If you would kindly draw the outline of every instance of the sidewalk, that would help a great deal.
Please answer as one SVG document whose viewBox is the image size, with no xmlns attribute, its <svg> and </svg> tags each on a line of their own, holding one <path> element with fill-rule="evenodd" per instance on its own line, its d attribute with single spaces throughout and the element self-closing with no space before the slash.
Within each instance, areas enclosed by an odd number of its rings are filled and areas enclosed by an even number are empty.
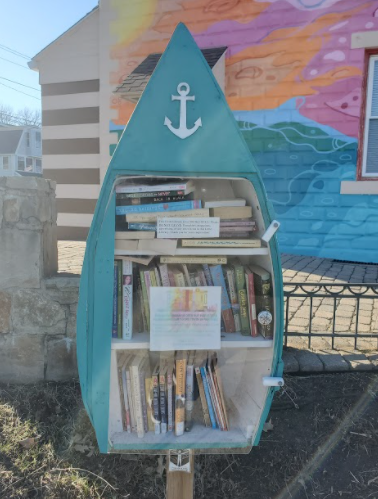
<svg viewBox="0 0 378 499">
<path fill-rule="evenodd" d="M 284 354 L 285 372 L 320 372 L 366 370 L 378 370 L 378 297 L 374 299 L 361 299 L 360 304 L 358 333 L 377 334 L 374 339 L 359 339 L 357 345 L 358 351 L 354 351 L 354 338 L 335 338 L 335 350 L 331 350 L 331 338 L 324 337 L 312 338 L 311 350 L 309 350 L 307 337 L 288 337 L 288 348 Z M 338 262 L 328 259 L 282 254 L 283 282 L 308 283 L 378 283 L 378 266 Z M 58 241 L 59 274 L 80 274 L 85 250 L 85 242 Z M 312 332 L 331 332 L 333 319 L 333 298 L 313 298 Z M 308 331 L 310 306 L 309 299 L 296 297 L 289 300 L 289 331 L 295 332 Z M 356 299 L 337 298 L 335 333 L 355 331 L 356 309 Z"/>
</svg>

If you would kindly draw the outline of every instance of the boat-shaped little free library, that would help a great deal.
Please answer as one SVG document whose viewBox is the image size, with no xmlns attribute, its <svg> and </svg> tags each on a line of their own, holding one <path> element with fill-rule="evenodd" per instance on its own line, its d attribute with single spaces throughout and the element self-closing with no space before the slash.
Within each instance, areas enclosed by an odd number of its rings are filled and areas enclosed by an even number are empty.
<svg viewBox="0 0 378 499">
<path fill-rule="evenodd" d="M 180 24 L 176 29 L 118 143 L 104 180 L 88 238 L 81 279 L 77 324 L 77 348 L 80 380 L 84 404 L 94 427 L 101 453 L 165 453 L 187 449 L 192 453 L 248 453 L 258 442 L 275 392 L 282 384 L 283 287 L 280 259 L 275 232 L 279 225 L 274 219 L 257 167 L 211 70 L 186 27 Z"/>
</svg>

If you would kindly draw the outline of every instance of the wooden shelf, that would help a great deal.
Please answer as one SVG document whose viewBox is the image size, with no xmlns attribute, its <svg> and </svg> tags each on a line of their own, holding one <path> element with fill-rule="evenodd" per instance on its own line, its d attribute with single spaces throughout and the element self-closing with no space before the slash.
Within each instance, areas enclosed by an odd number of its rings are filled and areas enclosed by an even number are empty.
<svg viewBox="0 0 378 499">
<path fill-rule="evenodd" d="M 221 348 L 269 348 L 273 346 L 273 339 L 265 339 L 260 336 L 256 337 L 244 336 L 240 333 L 222 333 L 221 338 Z M 150 349 L 150 334 L 145 332 L 146 333 L 136 333 L 131 340 L 113 339 L 111 347 L 113 350 L 124 349 Z"/>
<path fill-rule="evenodd" d="M 174 255 L 163 255 L 159 252 L 140 250 L 131 251 L 119 250 L 114 251 L 115 256 L 182 256 L 186 255 L 195 256 L 243 256 L 264 255 L 268 255 L 269 251 L 267 247 L 262 247 L 260 248 L 177 248 L 177 249 Z"/>
</svg>

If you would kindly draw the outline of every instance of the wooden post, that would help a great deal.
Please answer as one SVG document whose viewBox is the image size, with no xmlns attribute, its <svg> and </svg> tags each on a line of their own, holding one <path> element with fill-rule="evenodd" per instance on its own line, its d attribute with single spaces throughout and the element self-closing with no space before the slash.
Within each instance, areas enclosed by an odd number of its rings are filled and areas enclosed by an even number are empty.
<svg viewBox="0 0 378 499">
<path fill-rule="evenodd" d="M 167 476 L 166 499 L 193 499 L 194 489 L 194 456 L 192 452 L 190 455 L 190 467 L 191 471 L 190 473 L 178 471 L 170 472 L 169 469 L 169 455 L 167 461 Z"/>
</svg>

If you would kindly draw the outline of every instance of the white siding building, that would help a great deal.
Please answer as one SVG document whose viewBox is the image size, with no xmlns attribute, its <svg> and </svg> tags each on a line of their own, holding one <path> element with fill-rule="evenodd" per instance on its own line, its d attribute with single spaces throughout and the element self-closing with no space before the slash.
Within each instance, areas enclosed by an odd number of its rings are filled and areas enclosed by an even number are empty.
<svg viewBox="0 0 378 499">
<path fill-rule="evenodd" d="M 41 136 L 41 131 L 38 127 L 20 126 L 6 126 L 0 128 L 0 176 L 12 176 L 30 174 L 42 174 L 42 159 Z"/>
</svg>

